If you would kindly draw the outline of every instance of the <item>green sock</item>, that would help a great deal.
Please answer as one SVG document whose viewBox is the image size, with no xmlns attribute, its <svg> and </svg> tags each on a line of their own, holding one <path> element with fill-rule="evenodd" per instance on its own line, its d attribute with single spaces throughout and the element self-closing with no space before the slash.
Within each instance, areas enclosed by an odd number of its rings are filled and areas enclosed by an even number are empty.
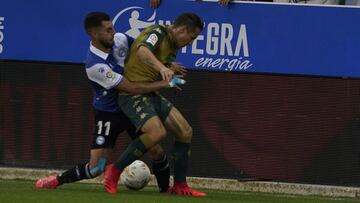
<svg viewBox="0 0 360 203">
<path fill-rule="evenodd" d="M 190 154 L 190 144 L 188 143 L 184 143 L 175 141 L 173 151 L 173 156 L 172 156 L 174 164 L 174 181 L 178 183 L 185 182 L 186 182 L 187 169 L 188 165 L 188 161 Z"/>
<path fill-rule="evenodd" d="M 123 171 L 125 167 L 126 167 L 132 163 L 134 161 L 140 158 L 144 154 L 145 154 L 148 149 L 146 147 L 141 140 L 140 137 L 136 139 L 126 148 L 126 149 L 115 163 L 116 168 L 117 168 L 121 171 Z"/>
</svg>

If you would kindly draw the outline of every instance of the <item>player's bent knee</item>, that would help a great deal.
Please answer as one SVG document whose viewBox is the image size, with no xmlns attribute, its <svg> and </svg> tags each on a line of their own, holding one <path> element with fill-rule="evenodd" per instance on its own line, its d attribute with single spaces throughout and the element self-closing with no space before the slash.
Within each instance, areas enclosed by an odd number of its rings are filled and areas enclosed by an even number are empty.
<svg viewBox="0 0 360 203">
<path fill-rule="evenodd" d="M 150 132 L 151 136 L 156 143 L 161 141 L 161 140 L 165 139 L 166 135 L 166 129 L 162 126 L 163 127 L 159 127 Z"/>
<path fill-rule="evenodd" d="M 152 142 L 157 143 L 164 139 L 166 136 L 166 130 L 164 126 L 163 126 L 161 122 L 154 122 L 154 123 L 151 127 L 144 130 L 142 131 L 147 134 L 152 141 Z"/>
<path fill-rule="evenodd" d="M 165 138 L 166 134 L 166 130 L 164 129 L 151 129 L 150 131 L 144 132 L 145 133 L 141 135 L 140 138 L 144 144 L 147 148 L 150 148 L 157 144 L 162 140 Z"/>
<path fill-rule="evenodd" d="M 144 134 L 146 134 L 150 137 L 152 141 L 156 143 L 160 141 L 166 137 L 166 130 L 160 119 L 157 117 L 153 117 L 147 121 L 141 129 Z"/>
</svg>

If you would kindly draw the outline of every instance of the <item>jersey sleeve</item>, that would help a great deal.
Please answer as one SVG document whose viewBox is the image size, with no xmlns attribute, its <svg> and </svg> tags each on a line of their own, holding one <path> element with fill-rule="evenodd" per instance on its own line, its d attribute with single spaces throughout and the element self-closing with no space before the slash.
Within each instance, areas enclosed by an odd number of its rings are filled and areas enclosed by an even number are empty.
<svg viewBox="0 0 360 203">
<path fill-rule="evenodd" d="M 123 77 L 122 75 L 115 72 L 106 64 L 102 63 L 98 63 L 86 69 L 87 75 L 90 80 L 97 83 L 106 89 L 110 89 L 117 86 L 121 81 L 122 81 Z"/>
<path fill-rule="evenodd" d="M 143 45 L 150 49 L 152 51 L 160 44 L 164 37 L 165 33 L 160 27 L 155 27 L 147 33 L 139 44 L 139 46 Z"/>
<path fill-rule="evenodd" d="M 126 35 L 122 33 L 117 33 L 114 35 L 114 39 L 115 45 L 116 47 L 121 46 L 128 48 L 132 45 L 131 44 L 129 40 L 129 37 Z"/>
</svg>

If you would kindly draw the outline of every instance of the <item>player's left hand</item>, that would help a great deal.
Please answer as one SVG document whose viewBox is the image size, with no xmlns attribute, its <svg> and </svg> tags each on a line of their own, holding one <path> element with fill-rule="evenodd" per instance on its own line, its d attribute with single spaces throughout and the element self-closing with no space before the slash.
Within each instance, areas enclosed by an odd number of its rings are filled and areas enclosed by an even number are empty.
<svg viewBox="0 0 360 203">
<path fill-rule="evenodd" d="M 168 68 L 166 68 L 162 70 L 161 69 L 160 73 L 163 80 L 170 81 L 172 78 L 174 74 L 174 71 Z"/>
<path fill-rule="evenodd" d="M 171 68 L 177 76 L 178 75 L 186 76 L 187 72 L 188 71 L 184 68 L 186 67 L 181 64 L 181 63 L 174 62 L 171 64 Z"/>
</svg>

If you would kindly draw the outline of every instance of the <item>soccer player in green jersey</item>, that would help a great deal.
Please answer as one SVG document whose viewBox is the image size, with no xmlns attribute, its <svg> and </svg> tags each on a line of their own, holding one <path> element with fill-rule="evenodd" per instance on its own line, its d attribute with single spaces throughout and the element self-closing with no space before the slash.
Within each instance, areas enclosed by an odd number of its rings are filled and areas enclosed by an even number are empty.
<svg viewBox="0 0 360 203">
<path fill-rule="evenodd" d="M 200 192 L 188 187 L 186 180 L 188 161 L 190 154 L 190 146 L 193 134 L 192 128 L 175 106 L 157 92 L 152 92 L 147 94 L 137 95 L 121 94 L 118 99 L 119 105 L 124 113 L 128 116 L 138 131 L 144 133 L 132 142 L 117 161 L 112 169 L 113 173 L 104 177 L 104 182 L 105 188 L 109 191 L 116 191 L 117 183 L 119 178 L 118 175 L 124 168 L 135 160 L 139 158 L 149 149 L 160 142 L 166 136 L 167 130 L 175 136 L 175 140 L 172 154 L 174 161 L 174 186 L 167 191 L 179 195 L 202 196 L 206 196 L 206 193 Z M 130 53 L 125 63 L 125 77 L 132 82 L 151 82 L 161 80 L 171 80 L 175 74 L 184 73 L 184 69 L 174 63 L 178 50 L 183 47 L 192 43 L 203 29 L 204 24 L 200 17 L 193 13 L 184 13 L 177 17 L 174 23 L 169 26 L 153 25 L 145 29 L 134 42 L 131 47 Z"/>
</svg>

